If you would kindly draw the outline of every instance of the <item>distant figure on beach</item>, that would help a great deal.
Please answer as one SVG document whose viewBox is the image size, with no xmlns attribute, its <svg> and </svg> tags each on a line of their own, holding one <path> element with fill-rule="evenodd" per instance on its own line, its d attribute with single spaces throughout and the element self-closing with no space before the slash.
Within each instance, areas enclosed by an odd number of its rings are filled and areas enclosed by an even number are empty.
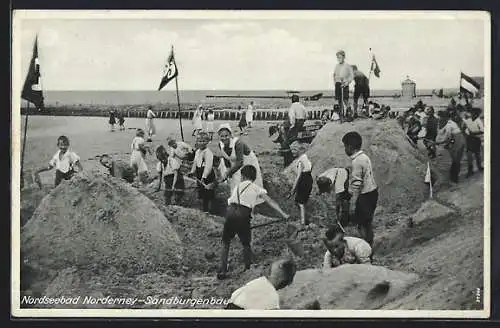
<svg viewBox="0 0 500 328">
<path fill-rule="evenodd" d="M 298 95 L 292 95 L 291 100 L 292 103 L 288 111 L 288 118 L 289 128 L 284 128 L 286 129 L 288 142 L 290 145 L 298 136 L 298 132 L 303 128 L 307 115 L 307 111 L 303 104 L 300 103 Z"/>
<path fill-rule="evenodd" d="M 118 115 L 119 129 L 121 130 L 125 130 L 124 123 L 125 121 L 124 114 L 121 110 L 119 113 L 118 111 Z"/>
<path fill-rule="evenodd" d="M 238 106 L 238 111 L 240 115 L 240 118 L 238 126 L 240 130 L 240 135 L 246 135 L 248 134 L 246 130 L 247 126 L 246 113 L 247 112 L 243 111 L 241 106 Z"/>
<path fill-rule="evenodd" d="M 148 142 L 156 133 L 156 128 L 154 123 L 154 119 L 156 116 L 154 112 L 153 113 L 152 108 L 151 104 L 148 108 L 146 122 L 146 130 L 148 137 Z"/>
<path fill-rule="evenodd" d="M 40 188 L 42 188 L 42 186 L 40 178 L 39 173 L 46 171 L 52 170 L 54 168 L 56 169 L 55 176 L 55 180 L 54 184 L 56 188 L 63 179 L 66 180 L 70 180 L 75 172 L 74 168 L 76 167 L 81 172 L 83 168 L 80 162 L 80 157 L 75 153 L 69 150 L 70 143 L 68 137 L 63 135 L 57 138 L 57 145 L 59 149 L 50 161 L 48 166 L 42 168 L 33 173 L 33 180 L 37 183 Z"/>
<path fill-rule="evenodd" d="M 354 77 L 353 69 L 350 65 L 345 62 L 345 51 L 339 50 L 336 54 L 336 56 L 338 63 L 335 68 L 333 75 L 334 82 L 335 88 L 335 98 L 340 107 L 340 111 L 344 114 L 348 106 L 347 106 L 349 99 L 349 84 L 353 81 Z"/>
<path fill-rule="evenodd" d="M 213 140 L 214 128 L 214 121 L 215 117 L 214 113 L 212 109 L 209 109 L 206 118 L 206 131 L 209 135 L 210 139 L 211 142 Z"/>
<path fill-rule="evenodd" d="M 249 129 L 250 128 L 252 127 L 253 117 L 254 107 L 254 103 L 252 100 L 248 106 L 246 113 L 246 121 Z"/>
<path fill-rule="evenodd" d="M 356 65 L 352 65 L 354 77 L 355 84 L 354 89 L 354 94 L 353 101 L 354 99 L 353 115 L 355 119 L 358 115 L 357 108 L 358 110 L 358 101 L 361 95 L 363 99 L 363 106 L 368 106 L 368 100 L 370 96 L 369 79 L 360 71 L 358 69 Z"/>
<path fill-rule="evenodd" d="M 199 105 L 197 109 L 195 111 L 193 115 L 192 123 L 193 125 L 193 131 L 192 136 L 196 136 L 198 132 L 201 132 L 203 128 L 202 125 L 203 106 L 201 105 Z"/>
<path fill-rule="evenodd" d="M 109 121 L 110 129 L 113 133 L 115 129 L 114 126 L 116 123 L 116 114 L 114 110 L 111 110 L 109 114 Z"/>
</svg>

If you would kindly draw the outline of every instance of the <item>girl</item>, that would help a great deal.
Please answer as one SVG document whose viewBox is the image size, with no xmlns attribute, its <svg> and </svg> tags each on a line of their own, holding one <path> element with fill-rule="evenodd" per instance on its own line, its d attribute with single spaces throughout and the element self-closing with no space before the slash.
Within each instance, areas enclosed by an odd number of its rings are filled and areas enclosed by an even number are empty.
<svg viewBox="0 0 500 328">
<path fill-rule="evenodd" d="M 114 125 L 116 124 L 115 111 L 113 110 L 111 110 L 109 114 L 110 115 L 109 120 L 110 128 L 113 133 L 114 131 Z"/>
<path fill-rule="evenodd" d="M 241 106 L 238 106 L 238 111 L 240 114 L 240 118 L 238 126 L 240 130 L 240 135 L 247 135 L 246 128 L 247 127 L 246 114 L 243 110 L 242 112 Z"/>
<path fill-rule="evenodd" d="M 207 146 L 210 140 L 209 135 L 205 132 L 201 132 L 197 134 L 196 147 L 197 148 L 191 171 L 190 171 L 189 175 L 194 175 L 198 180 L 198 197 L 203 201 L 203 211 L 208 213 L 210 208 L 211 203 L 215 195 L 214 191 L 215 175 L 213 167 L 214 157 L 212 151 Z"/>
<path fill-rule="evenodd" d="M 124 123 L 125 121 L 124 114 L 123 112 L 119 112 L 118 116 L 119 124 L 119 129 L 121 130 L 125 130 Z"/>
<path fill-rule="evenodd" d="M 137 129 L 136 136 L 133 140 L 131 146 L 131 152 L 130 165 L 133 169 L 135 174 L 143 184 L 147 180 L 148 168 L 146 164 L 144 159 L 146 155 L 146 152 L 150 152 L 149 146 L 146 146 L 144 137 L 145 133 L 142 129 Z"/>
<path fill-rule="evenodd" d="M 33 175 L 33 179 L 38 185 L 41 189 L 42 186 L 40 178 L 39 173 L 50 170 L 56 167 L 55 180 L 55 186 L 58 186 L 62 180 L 69 180 L 75 173 L 74 169 L 76 166 L 77 170 L 82 172 L 83 168 L 80 162 L 80 157 L 75 153 L 69 150 L 69 145 L 70 145 L 68 137 L 62 135 L 57 140 L 57 145 L 59 149 L 50 161 L 48 166 L 40 169 L 36 171 Z"/>
<path fill-rule="evenodd" d="M 176 205 L 180 203 L 184 194 L 184 181 L 181 171 L 180 173 L 181 161 L 172 150 L 169 154 L 163 146 L 159 146 L 157 149 L 156 154 L 159 161 L 157 165 L 157 170 L 159 174 L 159 179 L 160 179 L 157 191 L 160 191 L 162 179 L 165 183 L 165 189 L 164 196 L 166 205 L 170 205 L 172 196 L 175 194 Z"/>
<path fill-rule="evenodd" d="M 192 121 L 193 127 L 193 131 L 192 136 L 196 136 L 196 134 L 202 130 L 202 117 L 203 109 L 202 105 L 199 105 L 199 106 L 197 109 L 194 113 Z"/>
<path fill-rule="evenodd" d="M 148 106 L 147 116 L 146 121 L 146 126 L 148 137 L 148 141 L 151 141 L 151 138 L 156 135 L 156 130 L 154 122 L 154 118 L 156 117 L 155 113 L 152 110 L 152 106 Z"/>
<path fill-rule="evenodd" d="M 211 142 L 213 140 L 214 128 L 214 113 L 212 109 L 209 109 L 207 116 L 207 118 L 206 129 L 209 134 Z"/>
<path fill-rule="evenodd" d="M 305 153 L 307 150 L 307 144 L 303 144 L 296 141 L 290 145 L 290 148 L 294 157 L 300 156 L 297 161 L 296 169 L 297 175 L 293 186 L 291 191 L 290 196 L 295 194 L 295 203 L 299 206 L 301 215 L 301 223 L 308 226 L 309 222 L 306 218 L 305 210 L 305 206 L 310 196 L 312 190 L 313 180 L 311 173 L 312 165 L 310 161 Z"/>
</svg>

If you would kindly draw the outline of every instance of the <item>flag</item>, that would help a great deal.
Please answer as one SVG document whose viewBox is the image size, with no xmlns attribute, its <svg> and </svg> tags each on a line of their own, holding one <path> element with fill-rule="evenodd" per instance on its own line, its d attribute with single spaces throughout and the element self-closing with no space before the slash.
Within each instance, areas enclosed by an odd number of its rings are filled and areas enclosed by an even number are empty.
<svg viewBox="0 0 500 328">
<path fill-rule="evenodd" d="M 24 84 L 21 96 L 24 99 L 32 103 L 39 109 L 43 109 L 44 105 L 43 99 L 44 100 L 41 86 L 40 71 L 40 67 L 38 57 L 38 46 L 37 37 L 36 37 L 34 45 L 32 58 L 30 64 L 26 78 Z"/>
<path fill-rule="evenodd" d="M 158 91 L 159 91 L 167 84 L 178 75 L 178 72 L 174 57 L 173 46 L 164 69 L 164 73 L 161 81 L 159 87 Z"/>
<path fill-rule="evenodd" d="M 431 179 L 431 173 L 429 161 L 427 164 L 427 168 L 424 181 L 426 181 L 424 182 L 430 184 L 432 180 Z"/>
<path fill-rule="evenodd" d="M 470 77 L 463 73 L 461 73 L 460 82 L 460 93 L 467 95 L 467 94 L 471 96 L 475 95 L 479 90 L 480 88 L 480 84 Z"/>
<path fill-rule="evenodd" d="M 372 60 L 371 67 L 371 71 L 373 71 L 375 76 L 378 78 L 380 77 L 380 72 L 381 72 L 378 64 L 376 60 L 375 55 L 372 54 Z"/>
</svg>

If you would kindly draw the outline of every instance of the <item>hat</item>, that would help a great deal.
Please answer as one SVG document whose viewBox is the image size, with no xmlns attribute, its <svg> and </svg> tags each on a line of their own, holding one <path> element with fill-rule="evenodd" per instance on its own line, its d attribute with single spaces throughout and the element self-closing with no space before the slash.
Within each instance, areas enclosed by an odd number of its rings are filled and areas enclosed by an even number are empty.
<svg viewBox="0 0 500 328">
<path fill-rule="evenodd" d="M 217 134 L 218 133 L 222 130 L 227 129 L 231 134 L 232 132 L 231 127 L 229 123 L 224 123 L 220 125 L 219 126 L 217 130 Z"/>
<path fill-rule="evenodd" d="M 343 55 L 341 56 L 345 57 L 345 51 L 343 50 L 339 50 L 338 52 L 337 50 L 336 56 Z"/>
</svg>

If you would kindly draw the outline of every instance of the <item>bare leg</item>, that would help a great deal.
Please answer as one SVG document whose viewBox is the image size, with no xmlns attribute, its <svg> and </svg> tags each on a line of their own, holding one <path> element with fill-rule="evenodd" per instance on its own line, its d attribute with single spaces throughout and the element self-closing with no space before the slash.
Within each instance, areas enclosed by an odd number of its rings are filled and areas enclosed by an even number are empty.
<svg viewBox="0 0 500 328">
<path fill-rule="evenodd" d="M 223 247 L 221 255 L 221 264 L 218 273 L 224 277 L 227 272 L 227 267 L 228 257 L 229 253 L 230 243 L 223 242 Z"/>
<path fill-rule="evenodd" d="M 305 207 L 304 204 L 299 204 L 301 219 L 301 221 L 303 225 L 307 225 L 308 223 L 306 219 Z"/>
</svg>

